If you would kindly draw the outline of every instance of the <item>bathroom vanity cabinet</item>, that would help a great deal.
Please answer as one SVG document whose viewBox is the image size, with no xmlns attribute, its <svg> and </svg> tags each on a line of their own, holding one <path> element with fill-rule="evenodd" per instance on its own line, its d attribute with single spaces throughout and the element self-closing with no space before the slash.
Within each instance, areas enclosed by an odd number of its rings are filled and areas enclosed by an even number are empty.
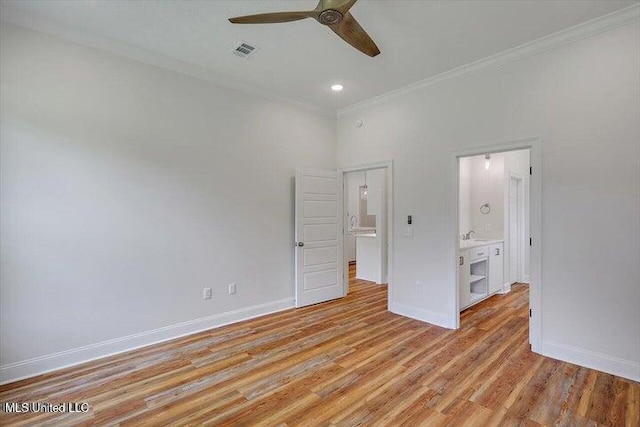
<svg viewBox="0 0 640 427">
<path fill-rule="evenodd" d="M 466 243 L 461 244 L 458 261 L 459 306 L 461 311 L 481 301 L 494 294 L 503 290 L 503 241 L 476 242 Z"/>
</svg>

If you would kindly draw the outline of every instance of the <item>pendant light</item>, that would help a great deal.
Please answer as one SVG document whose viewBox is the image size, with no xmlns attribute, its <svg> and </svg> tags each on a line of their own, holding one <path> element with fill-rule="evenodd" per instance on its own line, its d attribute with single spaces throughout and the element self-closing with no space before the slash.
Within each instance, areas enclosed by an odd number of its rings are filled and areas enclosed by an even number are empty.
<svg viewBox="0 0 640 427">
<path fill-rule="evenodd" d="M 363 190 L 363 194 L 366 198 L 368 194 L 367 176 L 367 171 L 364 171 L 365 185 L 364 183 Z"/>
<path fill-rule="evenodd" d="M 485 169 L 488 170 L 490 169 L 490 162 L 491 158 L 490 154 L 487 153 L 485 156 Z"/>
</svg>

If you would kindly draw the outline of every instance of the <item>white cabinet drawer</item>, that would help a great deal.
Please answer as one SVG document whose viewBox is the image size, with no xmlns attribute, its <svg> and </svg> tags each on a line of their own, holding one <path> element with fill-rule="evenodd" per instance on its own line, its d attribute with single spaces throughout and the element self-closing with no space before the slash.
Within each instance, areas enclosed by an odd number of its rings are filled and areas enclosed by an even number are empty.
<svg viewBox="0 0 640 427">
<path fill-rule="evenodd" d="M 488 246 L 482 246 L 470 249 L 470 253 L 469 256 L 471 261 L 481 258 L 485 258 L 489 256 L 489 250 Z"/>
</svg>

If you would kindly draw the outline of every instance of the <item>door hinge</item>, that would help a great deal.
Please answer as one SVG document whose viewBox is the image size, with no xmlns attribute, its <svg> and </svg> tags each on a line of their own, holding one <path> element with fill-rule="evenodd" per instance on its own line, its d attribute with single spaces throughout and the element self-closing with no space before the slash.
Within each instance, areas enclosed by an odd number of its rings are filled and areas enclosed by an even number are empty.
<svg viewBox="0 0 640 427">
<path fill-rule="evenodd" d="M 529 240 L 530 240 L 529 243 L 531 247 L 532 245 L 532 239 L 531 236 Z"/>
<path fill-rule="evenodd" d="M 532 317 L 532 309 L 530 309 L 529 312 L 529 317 Z"/>
<path fill-rule="evenodd" d="M 530 175 L 532 175 L 532 168 L 530 165 Z"/>
</svg>

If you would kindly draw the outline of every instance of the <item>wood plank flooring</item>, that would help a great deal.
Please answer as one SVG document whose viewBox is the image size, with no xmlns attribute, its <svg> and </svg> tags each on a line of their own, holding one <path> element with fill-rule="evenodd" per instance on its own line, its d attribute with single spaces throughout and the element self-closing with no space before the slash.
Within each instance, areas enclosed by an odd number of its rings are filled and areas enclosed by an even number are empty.
<svg viewBox="0 0 640 427">
<path fill-rule="evenodd" d="M 286 311 L 216 329 L 0 387 L 0 403 L 9 402 L 89 402 L 87 413 L 7 413 L 0 409 L 0 425 L 15 426 L 49 425 L 258 426 L 534 426 L 549 425 L 572 426 L 640 426 L 640 384 L 621 378 L 536 355 L 528 349 L 528 291 L 526 285 L 514 285 L 511 293 L 491 298 L 463 312 L 461 330 L 448 330 L 386 312 L 386 287 L 356 280 L 351 266 L 352 286 L 347 298 L 306 308 Z"/>
</svg>

